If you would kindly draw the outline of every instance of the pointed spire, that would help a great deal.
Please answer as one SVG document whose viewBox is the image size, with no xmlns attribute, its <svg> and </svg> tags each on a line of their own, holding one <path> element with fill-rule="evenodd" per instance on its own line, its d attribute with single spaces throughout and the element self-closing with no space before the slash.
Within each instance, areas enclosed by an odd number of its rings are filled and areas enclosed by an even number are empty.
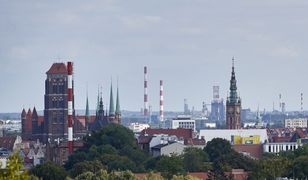
<svg viewBox="0 0 308 180">
<path fill-rule="evenodd" d="M 100 98 L 99 85 L 98 87 L 98 91 L 97 98 L 97 102 L 96 113 L 98 113 L 99 109 L 99 102 Z"/>
<path fill-rule="evenodd" d="M 86 104 L 86 113 L 85 111 L 86 120 L 89 120 L 90 118 L 89 106 L 88 95 L 88 89 L 87 91 Z"/>
<path fill-rule="evenodd" d="M 230 93 L 229 100 L 231 103 L 235 103 L 239 100 L 237 92 L 236 78 L 235 75 L 234 60 L 234 56 L 232 59 L 232 70 L 230 84 Z"/>
<path fill-rule="evenodd" d="M 34 117 L 37 117 L 38 116 L 35 106 L 34 107 L 32 113 L 33 118 Z"/>
<path fill-rule="evenodd" d="M 110 97 L 110 101 L 109 112 L 109 116 L 115 115 L 114 105 L 113 96 L 113 91 L 112 82 L 111 82 Z"/>
<path fill-rule="evenodd" d="M 118 84 L 117 85 L 117 91 L 116 104 L 116 109 L 115 113 L 117 114 L 121 114 L 120 105 L 119 95 L 119 91 Z"/>
<path fill-rule="evenodd" d="M 30 115 L 31 117 L 32 113 L 30 108 L 29 107 L 27 114 L 28 115 Z"/>
<path fill-rule="evenodd" d="M 23 109 L 21 115 L 21 117 L 25 117 L 26 116 L 26 112 L 24 108 Z"/>
</svg>

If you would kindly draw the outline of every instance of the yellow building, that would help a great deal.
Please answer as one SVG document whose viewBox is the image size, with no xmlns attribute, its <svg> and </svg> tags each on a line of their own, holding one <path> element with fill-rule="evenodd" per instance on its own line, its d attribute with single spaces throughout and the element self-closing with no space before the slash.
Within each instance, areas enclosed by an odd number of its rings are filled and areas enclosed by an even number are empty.
<svg viewBox="0 0 308 180">
<path fill-rule="evenodd" d="M 230 138 L 232 139 L 231 142 L 233 144 L 260 144 L 260 137 L 259 135 L 255 135 L 247 137 L 242 137 L 238 135 L 235 135 Z"/>
</svg>

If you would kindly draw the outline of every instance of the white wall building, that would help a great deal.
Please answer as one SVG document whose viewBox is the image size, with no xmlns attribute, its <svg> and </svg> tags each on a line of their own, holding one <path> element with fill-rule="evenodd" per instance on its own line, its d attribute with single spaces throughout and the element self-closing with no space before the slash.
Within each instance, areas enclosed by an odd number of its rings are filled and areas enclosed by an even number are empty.
<svg viewBox="0 0 308 180">
<path fill-rule="evenodd" d="M 174 143 L 163 144 L 152 147 L 152 153 L 153 157 L 156 157 L 164 155 L 169 156 L 171 156 L 173 154 L 179 155 L 183 154 L 185 147 L 185 145 L 181 143 L 176 142 L 172 142 Z"/>
<path fill-rule="evenodd" d="M 150 125 L 148 124 L 142 124 L 136 123 L 132 123 L 129 125 L 129 129 L 130 129 L 135 133 L 141 132 L 141 131 L 145 129 L 150 128 Z"/>
<path fill-rule="evenodd" d="M 189 116 L 178 116 L 178 117 L 172 120 L 171 127 L 173 129 L 181 128 L 188 129 L 193 129 L 193 131 L 196 131 L 196 123 L 194 119 L 193 119 Z"/>
<path fill-rule="evenodd" d="M 200 136 L 199 134 L 200 139 L 202 136 L 206 141 L 206 142 L 210 141 L 215 138 L 220 138 L 225 139 L 231 142 L 232 138 L 232 136 L 237 136 L 246 137 L 259 135 L 260 137 L 260 143 L 263 143 L 268 142 L 268 138 L 266 129 L 203 129 L 205 130 L 200 130 Z"/>
<path fill-rule="evenodd" d="M 0 169 L 5 169 L 7 165 L 7 157 L 0 157 L 0 166 L 1 164 Z"/>
<path fill-rule="evenodd" d="M 301 143 L 293 142 L 282 142 L 280 143 L 265 143 L 263 146 L 263 152 L 266 153 L 278 153 L 282 151 L 286 151 L 291 150 L 293 151 L 297 149 L 301 146 L 303 145 Z"/>
<path fill-rule="evenodd" d="M 294 128 L 307 128 L 307 118 L 297 118 L 293 119 L 285 119 L 285 127 Z"/>
</svg>

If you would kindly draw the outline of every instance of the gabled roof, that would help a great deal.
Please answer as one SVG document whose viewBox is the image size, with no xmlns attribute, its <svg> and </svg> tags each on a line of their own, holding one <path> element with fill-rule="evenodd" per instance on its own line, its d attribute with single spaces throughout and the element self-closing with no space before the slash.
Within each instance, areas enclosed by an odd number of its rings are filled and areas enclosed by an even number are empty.
<svg viewBox="0 0 308 180">
<path fill-rule="evenodd" d="M 196 138 L 192 139 L 191 138 L 189 139 L 185 139 L 184 142 L 185 145 L 206 145 L 206 143 L 204 139 L 200 139 Z"/>
<path fill-rule="evenodd" d="M 63 63 L 54 63 L 51 67 L 46 73 L 47 74 L 67 74 L 67 69 L 65 64 Z"/>
<path fill-rule="evenodd" d="M 16 140 L 16 136 L 9 136 L 5 137 L 0 137 L 0 146 L 1 148 L 5 148 L 11 151 L 13 150 L 14 144 Z"/>
<path fill-rule="evenodd" d="M 155 129 L 147 128 L 149 129 L 145 129 L 141 131 L 141 135 L 145 135 L 146 134 L 148 135 L 161 134 L 174 135 L 178 137 L 179 139 L 182 138 L 184 139 L 193 138 L 193 130 L 191 129 L 185 129 L 181 128 L 175 129 Z"/>
<path fill-rule="evenodd" d="M 164 147 L 175 143 L 176 142 L 169 142 L 166 144 L 159 144 L 151 148 L 152 149 L 160 149 Z"/>
<path fill-rule="evenodd" d="M 233 149 L 238 152 L 241 153 L 245 153 L 252 157 L 252 158 L 259 159 L 262 157 L 263 149 L 263 145 L 261 144 L 235 144 L 237 145 L 232 145 L 232 149 Z"/>
</svg>

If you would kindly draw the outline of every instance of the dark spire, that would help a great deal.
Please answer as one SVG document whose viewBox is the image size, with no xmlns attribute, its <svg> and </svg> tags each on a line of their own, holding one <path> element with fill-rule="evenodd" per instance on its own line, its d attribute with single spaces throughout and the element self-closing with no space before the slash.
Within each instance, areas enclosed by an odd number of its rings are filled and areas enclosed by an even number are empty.
<svg viewBox="0 0 308 180">
<path fill-rule="evenodd" d="M 32 112 L 32 116 L 34 117 L 38 117 L 37 111 L 35 107 L 35 105 Z"/>
<path fill-rule="evenodd" d="M 228 99 L 230 103 L 237 103 L 239 99 L 238 97 L 237 90 L 236 79 L 235 75 L 234 60 L 234 56 L 232 59 L 232 70 L 230 84 L 230 92 L 229 99 Z"/>
<path fill-rule="evenodd" d="M 109 112 L 109 116 L 115 115 L 114 104 L 113 97 L 113 93 L 112 82 L 111 82 L 110 97 L 110 101 Z"/>
<path fill-rule="evenodd" d="M 104 119 L 104 108 L 102 96 L 102 91 L 101 93 L 99 103 L 99 105 L 96 117 L 97 119 L 102 120 Z"/>
<path fill-rule="evenodd" d="M 27 113 L 26 112 L 24 108 L 23 109 L 21 115 L 21 117 L 25 117 Z"/>
</svg>

